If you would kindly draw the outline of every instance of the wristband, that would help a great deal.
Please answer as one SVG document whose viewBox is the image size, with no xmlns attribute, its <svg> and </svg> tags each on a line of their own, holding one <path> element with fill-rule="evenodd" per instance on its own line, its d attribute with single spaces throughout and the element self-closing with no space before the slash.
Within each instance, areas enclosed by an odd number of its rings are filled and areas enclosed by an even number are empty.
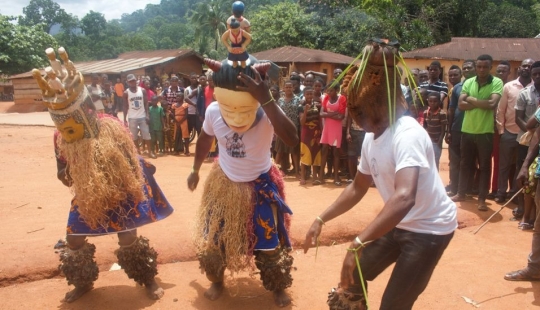
<svg viewBox="0 0 540 310">
<path fill-rule="evenodd" d="M 271 99 L 263 104 L 261 104 L 261 107 L 263 107 L 270 103 L 271 102 L 275 100 L 272 98 Z"/>
<path fill-rule="evenodd" d="M 315 218 L 323 225 L 325 225 L 325 222 L 318 216 Z"/>
<path fill-rule="evenodd" d="M 199 170 L 195 170 L 194 166 L 192 166 L 191 174 L 192 173 L 193 174 L 197 174 L 198 176 Z"/>
</svg>

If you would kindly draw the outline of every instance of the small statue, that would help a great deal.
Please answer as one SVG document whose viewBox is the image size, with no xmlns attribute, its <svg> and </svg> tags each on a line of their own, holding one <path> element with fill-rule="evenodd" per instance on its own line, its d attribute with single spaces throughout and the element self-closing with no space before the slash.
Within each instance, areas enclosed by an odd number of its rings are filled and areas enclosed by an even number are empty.
<svg viewBox="0 0 540 310">
<path fill-rule="evenodd" d="M 61 80 L 57 77 L 56 72 L 52 67 L 46 67 L 45 70 L 48 80 L 47 82 L 51 89 L 53 89 L 57 95 L 61 95 L 65 94 L 66 91 L 63 84 Z"/>
<path fill-rule="evenodd" d="M 65 78 L 66 73 L 61 64 L 59 60 L 56 59 L 56 55 L 53 49 L 51 48 L 47 48 L 46 51 L 45 51 L 49 60 L 50 64 L 56 75 L 58 77 L 61 79 Z"/>
<path fill-rule="evenodd" d="M 76 86 L 82 82 L 82 77 L 80 73 L 76 69 L 73 63 L 69 58 L 69 55 L 63 47 L 59 47 L 58 52 L 59 56 L 62 61 L 65 68 L 66 75 L 62 82 L 63 82 L 65 89 L 67 90 L 68 96 L 72 94 Z"/>
<path fill-rule="evenodd" d="M 232 17 L 229 29 L 222 34 L 221 40 L 227 48 L 229 52 L 228 56 L 228 60 L 232 61 L 233 68 L 237 68 L 237 62 L 240 62 L 242 68 L 246 68 L 246 62 L 249 58 L 249 54 L 247 53 L 246 48 L 251 42 L 251 36 L 248 32 L 241 29 L 239 21 Z"/>
<path fill-rule="evenodd" d="M 245 7 L 244 3 L 241 1 L 235 1 L 232 5 L 232 12 L 234 14 L 230 16 L 227 20 L 227 29 L 230 29 L 231 20 L 234 18 L 235 19 L 240 23 L 240 28 L 245 31 L 249 33 L 250 33 L 250 22 L 245 18 L 243 16 L 244 11 Z"/>
<path fill-rule="evenodd" d="M 36 81 L 39 87 L 40 88 L 44 99 L 48 101 L 49 99 L 54 98 L 56 97 L 56 93 L 53 88 L 52 88 L 41 74 L 40 70 L 36 69 L 32 69 L 32 75 Z"/>
<path fill-rule="evenodd" d="M 63 47 L 60 47 L 58 50 L 59 57 L 62 59 L 64 66 L 67 72 L 67 77 L 73 79 L 76 73 L 77 72 L 73 63 L 69 58 L 68 54 L 67 53 Z"/>
</svg>

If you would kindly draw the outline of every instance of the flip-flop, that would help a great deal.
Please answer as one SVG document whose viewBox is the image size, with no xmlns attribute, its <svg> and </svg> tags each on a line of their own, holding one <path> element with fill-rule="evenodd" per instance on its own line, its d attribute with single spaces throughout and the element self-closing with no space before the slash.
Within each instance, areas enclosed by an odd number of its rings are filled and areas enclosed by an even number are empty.
<svg viewBox="0 0 540 310">
<path fill-rule="evenodd" d="M 337 186 L 341 186 L 343 184 L 339 181 L 334 181 L 333 184 Z"/>
<path fill-rule="evenodd" d="M 312 184 L 315 185 L 320 185 L 323 183 L 319 180 L 314 180 Z"/>
</svg>

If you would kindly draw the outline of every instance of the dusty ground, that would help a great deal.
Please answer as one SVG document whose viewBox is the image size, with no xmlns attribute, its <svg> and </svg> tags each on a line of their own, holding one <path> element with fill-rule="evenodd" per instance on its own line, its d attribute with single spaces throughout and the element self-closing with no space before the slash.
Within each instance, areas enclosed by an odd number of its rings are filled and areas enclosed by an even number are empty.
<svg viewBox="0 0 540 310">
<path fill-rule="evenodd" d="M 0 309 L 241 309 L 274 309 L 271 294 L 265 292 L 257 279 L 243 273 L 224 297 L 215 302 L 209 302 L 202 295 L 209 282 L 199 272 L 190 240 L 192 219 L 201 196 L 202 185 L 195 193 L 187 191 L 186 180 L 194 158 L 167 156 L 152 161 L 158 169 L 156 178 L 175 210 L 174 214 L 166 220 L 141 228 L 139 233 L 149 238 L 159 254 L 160 272 L 159 281 L 165 289 L 165 298 L 156 302 L 147 300 L 142 289 L 129 280 L 122 271 L 108 271 L 116 259 L 113 252 L 117 247 L 115 235 L 90 239 L 97 247 L 96 256 L 101 272 L 94 290 L 73 304 L 67 305 L 60 301 L 68 287 L 65 281 L 57 272 L 58 258 L 52 247 L 64 234 L 71 193 L 57 179 L 52 143 L 53 128 L 45 127 L 0 125 L 0 241 Z M 490 204 L 491 212 L 483 213 L 476 211 L 474 200 L 458 204 L 460 227 L 438 266 L 428 287 L 416 303 L 415 309 L 467 309 L 475 307 L 465 302 L 462 296 L 472 299 L 485 309 L 530 309 L 540 306 L 540 284 L 527 282 L 507 282 L 502 279 L 505 272 L 521 268 L 525 265 L 531 242 L 531 234 L 517 229 L 517 223 L 509 221 L 512 209 L 506 208 L 475 236 L 471 232 L 500 206 Z M 294 212 L 292 238 L 296 247 L 294 283 L 290 291 L 294 301 L 290 309 L 325 309 L 326 293 L 339 281 L 339 272 L 346 245 L 341 243 L 351 240 L 380 210 L 382 203 L 376 189 L 371 189 L 363 201 L 346 215 L 325 225 L 317 260 L 314 250 L 305 255 L 299 249 L 305 233 L 315 217 L 334 200 L 342 189 L 329 185 L 321 187 L 301 187 L 295 179 L 288 177 L 286 181 L 287 200 Z M 373 309 L 377 308 L 391 269 L 370 284 L 370 303 Z M 443 152 L 441 177 L 447 182 L 447 154 Z M 201 168 L 202 182 L 210 167 L 208 163 Z"/>
</svg>

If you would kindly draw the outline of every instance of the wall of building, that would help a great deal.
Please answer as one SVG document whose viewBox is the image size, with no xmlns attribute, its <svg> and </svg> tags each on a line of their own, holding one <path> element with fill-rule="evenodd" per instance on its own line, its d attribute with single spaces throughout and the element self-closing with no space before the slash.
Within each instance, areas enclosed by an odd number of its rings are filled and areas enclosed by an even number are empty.
<svg viewBox="0 0 540 310">
<path fill-rule="evenodd" d="M 12 79 L 12 81 L 14 92 L 14 104 L 33 104 L 41 102 L 42 97 L 41 92 L 36 82 L 33 77 L 26 77 L 28 78 Z"/>
</svg>

